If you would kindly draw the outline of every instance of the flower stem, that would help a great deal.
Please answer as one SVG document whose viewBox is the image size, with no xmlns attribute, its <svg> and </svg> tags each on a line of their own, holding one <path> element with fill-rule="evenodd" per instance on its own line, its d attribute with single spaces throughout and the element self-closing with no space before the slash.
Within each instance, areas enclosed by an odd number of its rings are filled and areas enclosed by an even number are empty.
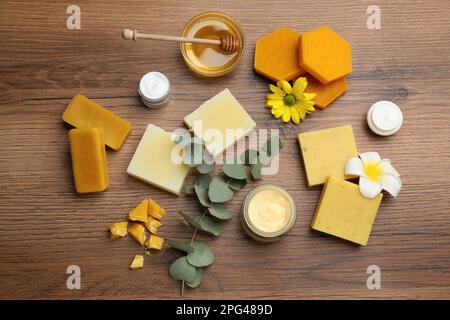
<svg viewBox="0 0 450 320">
<path fill-rule="evenodd" d="M 198 227 L 196 227 L 194 231 L 194 233 L 191 239 L 191 244 L 192 246 L 193 242 L 195 239 L 198 229 Z M 205 210 L 200 218 L 199 217 L 198 223 L 202 223 L 201 222 L 204 218 L 208 209 L 205 209 Z"/>
</svg>

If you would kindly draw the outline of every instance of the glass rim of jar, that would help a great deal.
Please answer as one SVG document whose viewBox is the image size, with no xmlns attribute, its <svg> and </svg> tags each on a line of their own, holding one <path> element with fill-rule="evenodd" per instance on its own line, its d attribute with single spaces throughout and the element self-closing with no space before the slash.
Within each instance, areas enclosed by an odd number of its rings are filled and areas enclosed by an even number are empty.
<svg viewBox="0 0 450 320">
<path fill-rule="evenodd" d="M 269 239 L 273 239 L 282 236 L 286 234 L 292 229 L 295 224 L 297 217 L 297 208 L 295 202 L 290 194 L 287 190 L 282 187 L 275 184 L 264 184 L 254 188 L 248 192 L 244 199 L 242 206 L 242 217 L 243 221 L 250 230 L 251 232 L 260 237 Z M 250 221 L 248 209 L 250 202 L 259 191 L 274 189 L 280 191 L 288 200 L 291 207 L 291 215 L 288 221 L 284 227 L 279 230 L 272 232 L 267 232 L 259 229 Z"/>
<path fill-rule="evenodd" d="M 229 15 L 219 11 L 206 11 L 197 14 L 190 19 L 184 26 L 182 31 L 181 36 L 187 36 L 187 32 L 190 30 L 189 28 L 194 21 L 199 18 L 203 16 L 214 15 L 212 14 L 222 16 L 230 21 L 236 29 L 239 34 L 240 38 L 241 44 L 239 51 L 239 55 L 233 63 L 227 67 L 223 69 L 211 71 L 207 71 L 194 63 L 188 56 L 184 47 L 185 43 L 180 43 L 180 50 L 182 54 L 183 59 L 189 68 L 196 73 L 202 76 L 207 77 L 218 77 L 223 76 L 234 70 L 241 60 L 244 54 L 246 47 L 246 41 L 245 34 L 238 20 L 234 18 Z"/>
</svg>

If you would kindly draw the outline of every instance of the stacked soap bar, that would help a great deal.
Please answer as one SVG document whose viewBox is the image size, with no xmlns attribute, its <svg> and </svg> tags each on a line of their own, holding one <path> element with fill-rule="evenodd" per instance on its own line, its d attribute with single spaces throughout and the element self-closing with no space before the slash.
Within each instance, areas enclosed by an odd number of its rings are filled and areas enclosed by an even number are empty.
<svg viewBox="0 0 450 320">
<path fill-rule="evenodd" d="M 300 133 L 298 137 L 309 187 L 324 185 L 320 199 L 311 225 L 313 229 L 339 237 L 366 246 L 382 196 L 381 194 L 374 199 L 368 199 L 362 196 L 357 185 L 344 180 L 355 177 L 345 175 L 345 165 L 350 158 L 358 156 L 353 131 L 350 125 L 309 132 Z"/>
<path fill-rule="evenodd" d="M 194 133 L 194 135 L 200 138 L 205 142 L 205 146 L 209 153 L 214 157 L 220 154 L 226 149 L 248 134 L 256 128 L 256 124 L 239 102 L 228 89 L 225 89 L 205 102 L 194 111 L 184 118 L 185 123 Z"/>
<path fill-rule="evenodd" d="M 74 96 L 63 114 L 63 120 L 68 123 L 77 128 L 70 130 L 69 137 L 73 168 L 73 173 L 77 192 L 83 193 L 88 192 L 97 192 L 105 190 L 108 186 L 109 182 L 106 161 L 105 144 L 115 151 L 119 151 L 131 131 L 131 125 L 125 120 L 121 118 L 80 94 Z"/>
<path fill-rule="evenodd" d="M 108 171 L 106 159 L 104 136 L 103 129 L 99 127 L 87 128 L 73 129 L 69 131 L 69 138 L 72 161 L 72 167 L 76 190 L 78 193 L 97 192 L 103 191 L 108 187 L 109 183 Z"/>
<path fill-rule="evenodd" d="M 345 165 L 350 158 L 359 156 L 357 150 L 352 128 L 350 125 L 309 132 L 300 133 L 298 137 L 309 187 L 311 187 L 324 184 L 329 175 L 342 179 L 353 178 L 350 176 L 346 176 L 344 172 Z"/>
<path fill-rule="evenodd" d="M 255 51 L 254 67 L 256 72 L 274 81 L 287 80 L 293 80 L 303 74 L 308 80 L 308 85 L 304 92 L 316 92 L 315 105 L 320 108 L 325 108 L 338 97 L 347 91 L 347 85 L 346 76 L 352 72 L 351 53 L 351 48 L 348 42 L 327 26 L 322 27 L 306 32 L 301 35 L 288 28 L 280 28 L 269 34 L 264 36 L 257 41 Z"/>
<path fill-rule="evenodd" d="M 131 132 L 131 124 L 113 113 L 107 110 L 91 100 L 80 94 L 74 96 L 63 114 L 63 120 L 68 123 L 77 128 L 84 127 L 99 127 L 103 128 L 105 136 L 105 142 L 107 146 L 116 151 L 121 149 L 125 141 Z"/>
<path fill-rule="evenodd" d="M 156 126 L 149 124 L 146 129 L 127 169 L 127 173 L 132 176 L 162 189 L 178 195 L 179 194 L 184 180 L 189 171 L 189 167 L 183 163 L 177 163 L 177 159 L 175 150 L 177 150 L 171 134 Z"/>
<path fill-rule="evenodd" d="M 361 245 L 367 245 L 368 241 L 375 218 L 383 195 L 380 193 L 375 199 L 369 199 L 362 196 L 357 185 L 353 183 L 337 178 L 330 176 L 325 183 L 316 212 L 311 225 L 313 229 L 345 239 Z"/>
</svg>

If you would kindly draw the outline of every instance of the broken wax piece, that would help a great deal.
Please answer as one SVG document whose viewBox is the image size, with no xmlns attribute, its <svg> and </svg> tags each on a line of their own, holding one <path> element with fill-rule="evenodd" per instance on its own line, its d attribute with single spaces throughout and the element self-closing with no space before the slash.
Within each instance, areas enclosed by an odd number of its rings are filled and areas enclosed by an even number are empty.
<svg viewBox="0 0 450 320">
<path fill-rule="evenodd" d="M 152 234 L 156 234 L 158 230 L 159 227 L 161 227 L 162 223 L 158 220 L 152 217 L 148 217 L 148 221 L 145 224 L 145 225 L 147 228 Z"/>
<path fill-rule="evenodd" d="M 124 222 L 120 222 L 112 223 L 109 228 L 110 229 L 111 239 L 115 239 L 122 238 L 126 236 L 128 232 L 128 221 L 122 221 Z"/>
<path fill-rule="evenodd" d="M 133 223 L 129 228 L 128 232 L 129 232 L 132 237 L 142 246 L 144 246 L 146 238 L 145 230 L 144 226 L 138 223 Z"/>
<path fill-rule="evenodd" d="M 140 221 L 146 223 L 148 219 L 148 212 L 147 214 L 148 208 L 148 201 L 149 200 L 145 199 L 135 208 L 131 211 L 129 213 L 129 220 L 134 221 Z"/>
<path fill-rule="evenodd" d="M 345 175 L 345 167 L 349 159 L 358 156 L 357 150 L 352 128 L 350 125 L 309 132 L 300 133 L 298 137 L 309 187 L 324 184 L 328 176 L 331 176 L 342 179 L 349 179 L 355 176 Z"/>
<path fill-rule="evenodd" d="M 173 141 L 171 133 L 167 132 L 156 126 L 149 124 L 146 129 L 127 169 L 127 173 L 132 176 L 164 190 L 179 195 L 182 186 L 185 178 L 190 168 L 186 165 L 182 163 L 176 163 L 172 157 L 172 152 L 176 146 L 175 142 Z"/>
<path fill-rule="evenodd" d="M 256 128 L 256 124 L 237 100 L 228 89 L 225 89 L 205 102 L 194 111 L 184 118 L 185 123 L 194 133 L 194 135 L 200 138 L 205 142 L 205 146 L 209 153 L 214 157 L 220 154 L 226 149 L 248 134 Z"/>
<path fill-rule="evenodd" d="M 130 266 L 131 269 L 133 270 L 141 268 L 143 268 L 144 262 L 144 257 L 141 255 L 135 255 L 135 256 Z"/>
<path fill-rule="evenodd" d="M 99 127 L 103 128 L 105 140 L 105 144 L 112 149 L 116 151 L 120 150 L 123 144 L 131 132 L 131 124 L 108 110 L 82 95 L 76 94 L 67 107 L 62 117 L 64 121 L 77 128 L 88 127 Z"/>
<path fill-rule="evenodd" d="M 357 185 L 347 181 L 329 176 L 324 186 L 316 212 L 311 225 L 312 229 L 333 235 L 353 242 L 364 246 L 367 245 L 371 230 L 383 195 L 379 194 L 373 199 L 369 199 L 362 196 Z"/>
<path fill-rule="evenodd" d="M 146 244 L 146 247 L 149 249 L 161 250 L 163 246 L 164 240 L 163 238 L 155 235 L 150 235 L 149 239 Z"/>
<path fill-rule="evenodd" d="M 89 128 L 73 129 L 69 131 L 69 139 L 72 163 L 72 169 L 77 193 L 102 192 L 109 186 L 109 180 L 103 131 L 102 128 L 96 127 Z"/>
</svg>

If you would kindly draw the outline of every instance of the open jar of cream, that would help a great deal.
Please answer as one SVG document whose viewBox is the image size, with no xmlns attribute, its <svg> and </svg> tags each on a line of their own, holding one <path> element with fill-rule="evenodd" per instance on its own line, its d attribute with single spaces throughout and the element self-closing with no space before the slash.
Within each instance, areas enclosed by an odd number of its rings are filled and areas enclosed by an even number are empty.
<svg viewBox="0 0 450 320">
<path fill-rule="evenodd" d="M 263 242 L 271 242 L 279 239 L 290 231 L 296 222 L 297 212 L 296 206 L 294 200 L 286 190 L 276 185 L 268 184 L 256 187 L 247 194 L 242 205 L 242 213 L 241 218 L 243 227 L 247 234 L 256 240 Z"/>
</svg>

